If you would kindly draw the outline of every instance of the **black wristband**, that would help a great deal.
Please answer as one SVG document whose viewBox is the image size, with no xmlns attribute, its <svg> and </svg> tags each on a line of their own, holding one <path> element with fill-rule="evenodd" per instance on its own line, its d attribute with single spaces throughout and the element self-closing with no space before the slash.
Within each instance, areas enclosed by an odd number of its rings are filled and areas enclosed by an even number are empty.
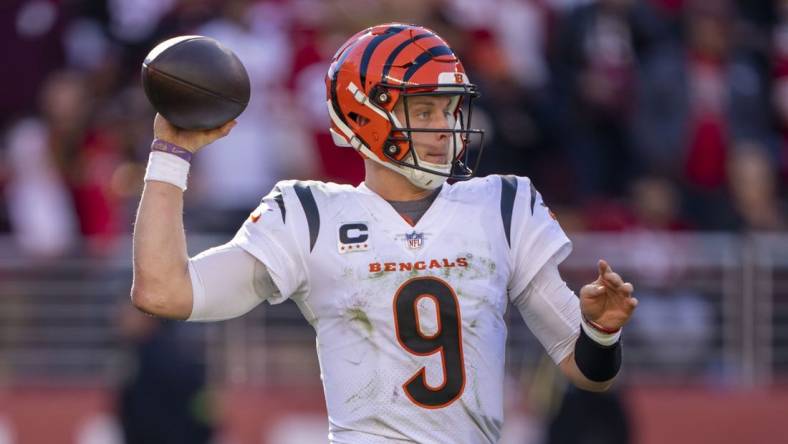
<svg viewBox="0 0 788 444">
<path fill-rule="evenodd" d="M 619 370 L 621 365 L 621 340 L 609 346 L 605 346 L 596 342 L 587 335 L 581 326 L 579 336 L 576 342 L 574 354 L 575 361 L 579 369 L 590 381 L 601 382 L 607 381 L 615 377 Z"/>
</svg>

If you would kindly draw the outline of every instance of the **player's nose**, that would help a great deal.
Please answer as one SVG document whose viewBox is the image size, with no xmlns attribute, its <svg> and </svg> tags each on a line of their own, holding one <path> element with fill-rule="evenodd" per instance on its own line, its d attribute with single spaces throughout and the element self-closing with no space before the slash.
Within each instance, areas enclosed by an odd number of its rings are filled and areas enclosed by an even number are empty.
<svg viewBox="0 0 788 444">
<path fill-rule="evenodd" d="M 432 127 L 439 130 L 451 130 L 453 125 L 451 121 L 451 116 L 446 114 L 441 114 L 435 118 Z M 433 134 L 435 134 L 437 140 L 444 140 L 449 138 L 450 132 L 448 131 L 437 131 Z"/>
</svg>

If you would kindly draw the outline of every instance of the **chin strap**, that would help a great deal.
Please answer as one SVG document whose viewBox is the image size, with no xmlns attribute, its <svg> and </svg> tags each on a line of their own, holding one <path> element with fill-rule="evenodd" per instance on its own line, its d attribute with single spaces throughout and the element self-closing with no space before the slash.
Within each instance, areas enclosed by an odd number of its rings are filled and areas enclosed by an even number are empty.
<svg viewBox="0 0 788 444">
<path fill-rule="evenodd" d="M 406 167 L 399 167 L 402 169 L 406 169 L 408 173 L 406 176 L 411 182 L 418 187 L 429 190 L 435 189 L 441 186 L 447 179 L 448 177 L 428 172 L 414 168 Z M 419 165 L 423 165 L 427 168 L 439 171 L 445 173 L 450 173 L 452 165 L 436 164 L 418 160 L 418 155 L 413 149 L 411 153 L 413 157 L 415 157 Z"/>
</svg>

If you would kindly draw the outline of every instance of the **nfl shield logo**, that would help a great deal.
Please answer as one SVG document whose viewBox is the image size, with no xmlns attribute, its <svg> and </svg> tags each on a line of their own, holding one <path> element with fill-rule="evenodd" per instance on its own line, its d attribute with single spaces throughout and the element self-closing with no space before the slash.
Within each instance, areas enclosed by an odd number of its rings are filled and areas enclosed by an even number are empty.
<svg viewBox="0 0 788 444">
<path fill-rule="evenodd" d="M 405 239 L 407 244 L 410 249 L 418 249 L 422 247 L 424 239 L 424 233 L 419 233 L 415 232 L 405 234 Z"/>
</svg>

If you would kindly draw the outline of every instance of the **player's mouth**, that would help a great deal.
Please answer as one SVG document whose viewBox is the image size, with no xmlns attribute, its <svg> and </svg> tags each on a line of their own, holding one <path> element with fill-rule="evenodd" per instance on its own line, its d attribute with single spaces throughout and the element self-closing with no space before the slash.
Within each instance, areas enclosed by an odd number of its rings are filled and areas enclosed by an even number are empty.
<svg viewBox="0 0 788 444">
<path fill-rule="evenodd" d="M 449 160 L 448 158 L 448 154 L 444 153 L 438 153 L 426 153 L 423 160 L 430 163 L 439 164 L 447 164 Z"/>
</svg>

